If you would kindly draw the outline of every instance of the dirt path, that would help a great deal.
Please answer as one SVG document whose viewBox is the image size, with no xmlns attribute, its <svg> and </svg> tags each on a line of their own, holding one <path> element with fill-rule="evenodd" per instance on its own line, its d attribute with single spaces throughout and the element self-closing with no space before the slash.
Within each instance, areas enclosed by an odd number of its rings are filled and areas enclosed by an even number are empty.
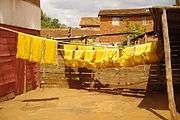
<svg viewBox="0 0 180 120">
<path fill-rule="evenodd" d="M 157 94 L 143 98 L 132 97 L 128 97 L 120 95 L 115 95 L 103 93 L 93 92 L 89 92 L 84 90 L 80 90 L 62 89 L 50 88 L 52 89 L 39 89 L 29 92 L 26 94 L 18 96 L 12 100 L 0 103 L 1 108 L 0 111 L 0 120 L 170 120 L 170 115 L 167 109 L 167 104 L 166 99 L 163 95 Z M 45 98 L 47 97 L 59 97 L 59 100 L 40 102 L 30 102 L 26 103 L 20 101 L 25 99 L 40 98 Z"/>
</svg>

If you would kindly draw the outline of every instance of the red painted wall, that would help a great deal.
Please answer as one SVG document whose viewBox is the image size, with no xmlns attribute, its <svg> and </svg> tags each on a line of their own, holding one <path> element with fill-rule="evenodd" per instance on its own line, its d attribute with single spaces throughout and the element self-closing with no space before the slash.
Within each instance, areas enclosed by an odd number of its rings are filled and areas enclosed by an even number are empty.
<svg viewBox="0 0 180 120">
<path fill-rule="evenodd" d="M 39 81 L 39 68 L 40 68 L 38 64 L 22 60 L 18 59 L 16 59 L 17 43 L 17 33 L 14 33 L 0 28 L 0 97 L 1 97 L 13 92 L 16 94 L 20 94 L 23 92 L 24 80 L 24 79 L 26 75 L 27 81 L 27 90 L 31 90 L 36 88 Z M 11 26 L 0 24 L 0 27 L 3 27 L 27 33 L 34 35 L 39 35 L 40 32 L 36 30 L 27 29 L 18 27 Z M 24 69 L 26 65 L 26 74 L 25 74 Z"/>
</svg>

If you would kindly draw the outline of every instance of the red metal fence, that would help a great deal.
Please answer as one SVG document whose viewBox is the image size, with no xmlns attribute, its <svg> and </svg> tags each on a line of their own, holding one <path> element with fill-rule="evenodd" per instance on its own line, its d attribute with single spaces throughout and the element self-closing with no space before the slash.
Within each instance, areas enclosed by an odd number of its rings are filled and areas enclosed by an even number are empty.
<svg viewBox="0 0 180 120">
<path fill-rule="evenodd" d="M 8 94 L 12 93 L 19 94 L 23 93 L 24 87 L 24 80 L 26 77 L 26 89 L 29 90 L 34 89 L 37 87 L 39 79 L 39 68 L 40 68 L 38 64 L 22 60 L 18 59 L 16 59 L 16 54 L 17 48 L 16 50 L 17 40 L 17 33 L 15 33 L 2 29 L 0 29 L 0 97 L 6 96 Z M 0 24 L 0 27 L 3 27 L 27 33 L 34 35 L 39 35 L 39 31 L 35 30 L 28 29 L 11 26 Z"/>
</svg>

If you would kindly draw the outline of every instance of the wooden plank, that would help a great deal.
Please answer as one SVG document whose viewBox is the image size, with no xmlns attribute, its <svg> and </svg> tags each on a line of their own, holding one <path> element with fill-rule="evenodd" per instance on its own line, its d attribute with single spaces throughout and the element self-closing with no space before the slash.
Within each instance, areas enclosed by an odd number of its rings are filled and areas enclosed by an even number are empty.
<svg viewBox="0 0 180 120">
<path fill-rule="evenodd" d="M 25 60 L 24 65 L 24 86 L 23 93 L 25 94 L 27 91 L 27 65 Z"/>
<path fill-rule="evenodd" d="M 176 5 L 179 6 L 180 6 L 180 0 L 176 0 Z"/>
<path fill-rule="evenodd" d="M 88 35 L 82 36 L 69 37 L 59 38 L 55 38 L 53 39 L 60 41 L 61 42 L 63 42 L 59 40 L 65 40 L 69 42 L 70 40 L 74 40 L 79 39 L 77 40 L 82 39 L 80 40 L 84 39 L 88 39 L 100 37 L 105 36 L 115 36 L 119 35 L 120 36 L 124 35 L 135 34 L 135 32 L 119 32 L 117 33 L 103 34 Z"/>
<path fill-rule="evenodd" d="M 71 74 L 73 74 L 78 75 L 76 74 L 80 75 L 78 74 L 85 75 L 94 74 L 96 73 L 92 73 L 86 72 L 88 73 L 83 72 L 85 73 L 77 72 L 71 72 Z M 44 73 L 57 74 L 69 74 L 69 72 L 51 72 L 48 71 Z M 43 73 L 42 70 L 41 73 Z"/>
<path fill-rule="evenodd" d="M 171 57 L 170 44 L 169 40 L 168 25 L 167 16 L 166 9 L 163 9 L 162 20 L 162 28 L 163 34 L 164 44 L 165 58 L 166 70 L 167 90 L 168 98 L 169 106 L 171 117 L 172 120 L 176 120 L 177 114 L 176 110 L 176 106 L 174 98 L 174 94 L 173 83 L 172 76 L 171 61 Z"/>
<path fill-rule="evenodd" d="M 23 102 L 33 102 L 46 101 L 59 100 L 59 97 L 54 97 L 50 98 L 43 98 L 31 99 L 27 99 L 21 101 Z"/>
</svg>

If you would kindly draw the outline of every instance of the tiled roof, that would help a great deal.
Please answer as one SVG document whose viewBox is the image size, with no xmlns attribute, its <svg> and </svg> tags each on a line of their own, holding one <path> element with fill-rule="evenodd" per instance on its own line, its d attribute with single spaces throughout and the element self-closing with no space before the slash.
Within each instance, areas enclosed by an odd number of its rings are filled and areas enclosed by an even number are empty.
<svg viewBox="0 0 180 120">
<path fill-rule="evenodd" d="M 69 33 L 68 34 L 69 30 L 70 29 L 42 29 L 41 32 L 41 36 L 46 37 L 68 37 Z M 100 30 L 90 29 L 84 29 L 76 28 L 72 28 L 71 33 L 71 35 L 72 37 L 77 36 L 89 35 L 100 34 Z"/>
<path fill-rule="evenodd" d="M 90 26 L 94 27 L 93 26 L 99 27 L 100 26 L 100 22 L 98 17 L 82 17 L 80 21 L 80 26 L 92 27 Z"/>
<path fill-rule="evenodd" d="M 141 16 L 146 15 L 150 15 L 150 13 L 149 9 L 145 8 L 141 8 L 139 9 L 104 9 L 100 10 L 99 15 L 100 16 L 139 16 L 140 15 Z"/>
</svg>

